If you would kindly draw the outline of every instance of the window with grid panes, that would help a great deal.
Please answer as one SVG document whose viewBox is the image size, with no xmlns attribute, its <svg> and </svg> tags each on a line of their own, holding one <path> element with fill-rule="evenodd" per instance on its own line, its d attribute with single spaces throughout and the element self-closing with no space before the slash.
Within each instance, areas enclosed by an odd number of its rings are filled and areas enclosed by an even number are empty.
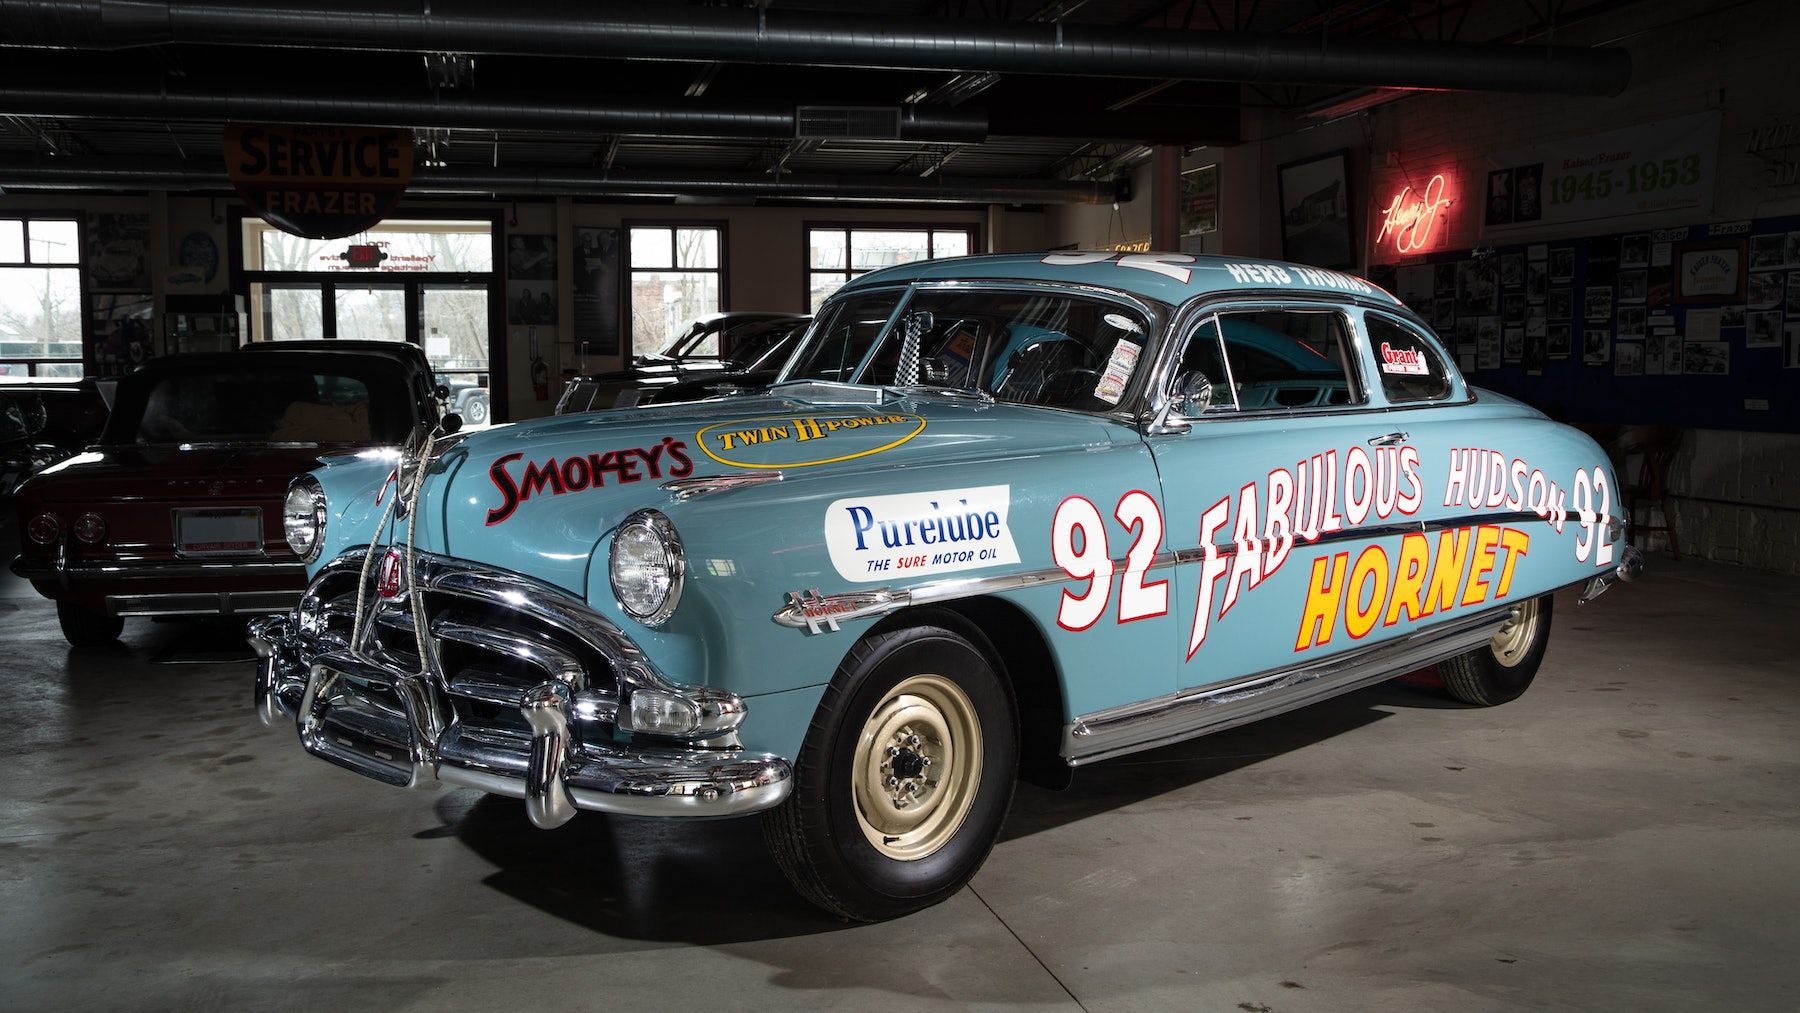
<svg viewBox="0 0 1800 1013">
<path fill-rule="evenodd" d="M 636 355 L 662 351 L 671 341 L 687 332 L 688 324 L 696 318 L 723 311 L 726 280 L 723 259 L 723 229 L 717 226 L 677 224 L 671 225 L 631 225 L 629 231 L 630 320 L 633 351 Z"/>
<path fill-rule="evenodd" d="M 973 252 L 974 230 L 970 227 L 948 226 L 886 226 L 862 227 L 808 226 L 808 279 L 809 309 L 815 312 L 826 298 L 854 277 L 881 268 L 918 261 L 968 255 Z"/>
<path fill-rule="evenodd" d="M 83 313 L 80 256 L 80 223 L 72 218 L 0 217 L 0 376 L 82 377 L 83 373 Z"/>
</svg>

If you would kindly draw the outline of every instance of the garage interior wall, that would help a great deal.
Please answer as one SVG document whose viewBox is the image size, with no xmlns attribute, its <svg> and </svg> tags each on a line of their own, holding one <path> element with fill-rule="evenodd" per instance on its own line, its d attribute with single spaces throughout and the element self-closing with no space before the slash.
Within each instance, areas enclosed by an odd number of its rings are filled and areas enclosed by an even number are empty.
<svg viewBox="0 0 1800 1013">
<path fill-rule="evenodd" d="M 1628 6 L 1638 31 L 1620 38 L 1602 31 L 1602 18 L 1558 32 L 1560 45 L 1616 44 L 1630 50 L 1636 69 L 1632 86 L 1615 99 L 1424 92 L 1331 121 L 1246 109 L 1243 145 L 1188 155 L 1183 165 L 1221 163 L 1219 210 L 1223 253 L 1281 258 L 1276 169 L 1283 164 L 1347 148 L 1355 234 L 1367 250 L 1372 203 L 1368 181 L 1399 169 L 1426 177 L 1459 166 L 1468 181 L 1463 211 L 1450 221 L 1461 233 L 1447 248 L 1523 243 L 1708 222 L 1735 221 L 1800 213 L 1800 184 L 1772 185 L 1771 168 L 1797 155 L 1748 151 L 1751 130 L 1800 123 L 1800 97 L 1790 87 L 1791 41 L 1800 30 L 1800 6 L 1780 0 L 1698 5 L 1672 0 L 1648 0 Z M 1479 223 L 1486 156 L 1714 109 L 1724 116 L 1712 214 L 1691 210 L 1535 230 L 1509 230 L 1503 238 L 1483 236 Z M 1669 475 L 1672 508 L 1685 555 L 1800 574 L 1800 434 L 1782 433 L 1689 429 Z M 1148 200 L 1138 200 L 1109 223 L 1104 207 L 1051 209 L 1049 243 L 1103 248 L 1149 235 Z M 1149 169 L 1144 165 L 1133 174 L 1136 193 L 1148 193 Z M 1770 405 L 1791 420 L 1800 414 L 1800 405 Z M 1633 425 L 1639 419 L 1577 419 Z M 1664 535 L 1652 534 L 1651 547 L 1665 547 Z"/>
<path fill-rule="evenodd" d="M 413 216 L 444 208 L 499 210 L 505 232 L 557 237 L 559 324 L 538 328 L 537 345 L 554 378 L 547 399 L 537 398 L 531 384 L 532 335 L 529 328 L 509 325 L 504 336 L 511 421 L 551 414 L 566 370 L 574 370 L 573 271 L 574 228 L 620 226 L 624 221 L 723 223 L 726 231 L 727 309 L 806 312 L 806 223 L 935 224 L 972 227 L 981 246 L 992 253 L 1044 248 L 1046 216 L 1040 211 L 981 206 L 934 208 L 829 205 L 765 207 L 691 203 L 669 204 L 590 203 L 564 197 L 503 201 L 405 201 L 399 211 Z M 226 263 L 210 282 L 181 282 L 178 277 L 192 272 L 170 272 L 176 244 L 195 231 L 211 235 L 222 258 L 229 256 L 228 210 L 241 205 L 233 198 L 159 193 L 114 196 L 77 193 L 0 195 L 0 209 L 68 212 L 82 217 L 110 213 L 144 214 L 150 216 L 150 275 L 155 306 L 164 307 L 167 296 L 227 295 L 231 282 Z M 594 371 L 621 368 L 623 356 L 589 356 L 584 365 Z M 162 321 L 153 321 L 160 337 Z"/>
</svg>

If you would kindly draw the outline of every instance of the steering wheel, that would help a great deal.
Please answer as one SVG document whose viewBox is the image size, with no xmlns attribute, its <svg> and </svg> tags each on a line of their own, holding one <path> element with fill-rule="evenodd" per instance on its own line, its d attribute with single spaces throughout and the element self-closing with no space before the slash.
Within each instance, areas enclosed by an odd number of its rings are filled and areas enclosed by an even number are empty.
<svg viewBox="0 0 1800 1013">
<path fill-rule="evenodd" d="M 1087 397 L 1097 385 L 1100 374 L 1098 369 L 1083 367 L 1068 367 L 1048 374 L 1040 386 L 1036 400 L 1040 404 L 1064 402 L 1069 394 L 1078 394 Z"/>
</svg>

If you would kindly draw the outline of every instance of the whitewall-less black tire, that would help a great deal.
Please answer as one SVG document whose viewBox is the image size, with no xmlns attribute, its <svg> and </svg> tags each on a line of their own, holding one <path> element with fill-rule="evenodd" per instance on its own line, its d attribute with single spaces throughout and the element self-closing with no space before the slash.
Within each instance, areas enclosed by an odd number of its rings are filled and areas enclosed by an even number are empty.
<svg viewBox="0 0 1800 1013">
<path fill-rule="evenodd" d="M 1517 603 L 1517 614 L 1488 644 L 1439 664 L 1439 672 L 1449 696 L 1461 702 L 1479 706 L 1492 706 L 1508 702 L 1522 695 L 1532 682 L 1542 662 L 1551 628 L 1553 601 L 1549 594 Z"/>
<path fill-rule="evenodd" d="M 1019 761 L 1016 707 L 1005 679 L 994 669 L 985 639 L 952 614 L 924 613 L 910 625 L 866 637 L 846 656 L 820 703 L 796 763 L 794 791 L 782 805 L 764 814 L 763 832 L 774 857 L 801 894 L 820 907 L 849 918 L 868 921 L 897 917 L 938 903 L 964 886 L 989 854 L 1010 804 Z"/>
</svg>

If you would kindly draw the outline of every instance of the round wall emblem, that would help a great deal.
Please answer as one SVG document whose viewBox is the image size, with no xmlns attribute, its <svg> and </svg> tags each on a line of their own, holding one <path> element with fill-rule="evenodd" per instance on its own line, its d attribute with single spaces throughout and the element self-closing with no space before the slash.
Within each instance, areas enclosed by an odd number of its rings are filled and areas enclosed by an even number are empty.
<svg viewBox="0 0 1800 1013">
<path fill-rule="evenodd" d="M 404 589 L 404 567 L 400 552 L 397 548 L 390 548 L 383 558 L 379 566 L 377 588 L 379 596 L 384 599 L 392 599 L 398 597 Z"/>
</svg>

